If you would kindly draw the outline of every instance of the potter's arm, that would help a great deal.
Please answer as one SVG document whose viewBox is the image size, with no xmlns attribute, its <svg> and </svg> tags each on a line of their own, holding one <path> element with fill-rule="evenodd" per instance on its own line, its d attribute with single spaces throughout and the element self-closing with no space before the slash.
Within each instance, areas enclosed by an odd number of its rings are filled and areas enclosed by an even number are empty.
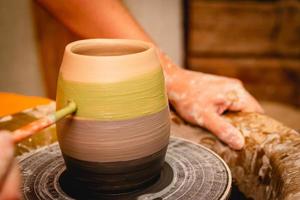
<svg viewBox="0 0 300 200">
<path fill-rule="evenodd" d="M 47 0 L 36 0 L 37 2 L 52 14 L 59 20 L 67 27 L 72 31 L 78 35 L 84 38 L 118 38 L 137 39 L 152 42 L 150 38 L 143 30 L 133 18 L 128 11 L 123 5 L 120 0 L 63 0 L 59 1 Z"/>
<path fill-rule="evenodd" d="M 164 70 L 169 100 L 177 111 L 184 118 L 192 123 L 205 127 L 210 130 L 222 140 L 230 145 L 232 148 L 239 149 L 244 145 L 244 139 L 241 133 L 229 123 L 219 116 L 226 110 L 257 112 L 263 111 L 256 101 L 243 87 L 240 81 L 233 79 L 184 70 L 178 67 L 163 53 L 157 48 Z M 87 1 L 83 0 L 65 0 L 61 1 L 45 0 L 36 0 L 62 22 L 71 30 L 83 38 L 123 38 L 143 40 L 154 44 L 151 38 L 142 29 L 119 0 L 91 0 Z"/>
</svg>

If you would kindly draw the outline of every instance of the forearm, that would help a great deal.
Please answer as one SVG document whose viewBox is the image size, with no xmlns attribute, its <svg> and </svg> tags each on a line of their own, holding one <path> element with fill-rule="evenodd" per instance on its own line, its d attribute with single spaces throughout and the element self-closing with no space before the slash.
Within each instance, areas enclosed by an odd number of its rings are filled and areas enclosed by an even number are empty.
<svg viewBox="0 0 300 200">
<path fill-rule="evenodd" d="M 40 4 L 44 7 L 67 27 L 76 34 L 84 38 L 122 38 L 142 40 L 154 44 L 156 47 L 155 43 L 147 33 L 140 26 L 120 0 L 89 0 L 88 2 L 85 0 L 62 0 L 58 2 L 51 0 L 37 0 L 39 4 Z M 164 72 L 166 78 L 167 88 L 169 88 L 169 83 L 170 77 L 177 73 L 178 69 L 165 54 L 160 51 L 157 46 L 157 51 L 163 66 Z"/>
<path fill-rule="evenodd" d="M 67 27 L 76 34 L 84 38 L 121 38 L 136 39 L 143 40 L 148 42 L 152 42 L 151 38 L 147 35 L 134 19 L 123 5 L 120 0 L 63 0 L 59 1 L 47 0 L 36 0 L 41 5 L 53 15 Z"/>
</svg>

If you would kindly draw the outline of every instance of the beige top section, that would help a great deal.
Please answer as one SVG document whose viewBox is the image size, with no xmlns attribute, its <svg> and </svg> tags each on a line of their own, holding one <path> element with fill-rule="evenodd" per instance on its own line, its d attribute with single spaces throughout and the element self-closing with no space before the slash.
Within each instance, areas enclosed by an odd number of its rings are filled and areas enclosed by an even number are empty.
<svg viewBox="0 0 300 200">
<path fill-rule="evenodd" d="M 154 47 L 149 43 L 136 40 L 118 39 L 89 39 L 87 40 L 82 40 L 71 43 L 66 46 L 63 60 L 60 71 L 65 81 L 66 80 L 80 82 L 105 83 L 119 82 L 125 80 L 150 72 L 161 67 Z"/>
</svg>

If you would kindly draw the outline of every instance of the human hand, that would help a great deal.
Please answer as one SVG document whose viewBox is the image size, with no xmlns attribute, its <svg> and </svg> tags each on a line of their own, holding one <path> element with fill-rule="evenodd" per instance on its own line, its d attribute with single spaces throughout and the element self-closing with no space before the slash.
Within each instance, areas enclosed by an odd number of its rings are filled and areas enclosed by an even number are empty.
<svg viewBox="0 0 300 200">
<path fill-rule="evenodd" d="M 0 199 L 3 200 L 16 200 L 21 199 L 21 194 L 19 189 L 20 183 L 19 171 L 17 166 L 14 160 L 14 146 L 12 138 L 9 133 L 7 133 L 4 131 L 0 131 Z"/>
<path fill-rule="evenodd" d="M 241 149 L 245 143 L 243 135 L 232 125 L 220 116 L 227 110 L 249 112 L 263 112 L 263 110 L 259 104 L 244 88 L 242 84 L 239 80 L 220 76 L 206 74 L 177 68 L 176 72 L 174 71 L 167 76 L 166 78 L 169 100 L 179 114 L 186 120 L 192 123 L 205 127 L 213 133 L 220 139 L 234 149 Z"/>
</svg>

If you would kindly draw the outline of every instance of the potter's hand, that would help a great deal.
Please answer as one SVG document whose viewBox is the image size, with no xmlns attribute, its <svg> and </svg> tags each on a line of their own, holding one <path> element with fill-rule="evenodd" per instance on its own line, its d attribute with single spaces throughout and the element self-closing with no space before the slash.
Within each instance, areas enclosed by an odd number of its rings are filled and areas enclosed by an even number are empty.
<svg viewBox="0 0 300 200">
<path fill-rule="evenodd" d="M 21 196 L 19 188 L 20 182 L 19 177 L 19 173 L 18 168 L 14 160 L 14 149 L 12 137 L 7 133 L 0 131 L 0 199 L 3 200 L 14 200 L 21 199 Z"/>
<path fill-rule="evenodd" d="M 234 149 L 241 149 L 244 144 L 244 138 L 240 132 L 223 118 L 221 116 L 222 113 L 227 110 L 235 111 L 254 112 L 264 112 L 258 103 L 244 88 L 242 84 L 239 80 L 235 79 L 195 72 L 178 68 L 168 75 L 166 79 L 167 83 L 169 100 L 181 116 L 189 122 L 202 126 L 213 132 L 217 137 Z"/>
</svg>

